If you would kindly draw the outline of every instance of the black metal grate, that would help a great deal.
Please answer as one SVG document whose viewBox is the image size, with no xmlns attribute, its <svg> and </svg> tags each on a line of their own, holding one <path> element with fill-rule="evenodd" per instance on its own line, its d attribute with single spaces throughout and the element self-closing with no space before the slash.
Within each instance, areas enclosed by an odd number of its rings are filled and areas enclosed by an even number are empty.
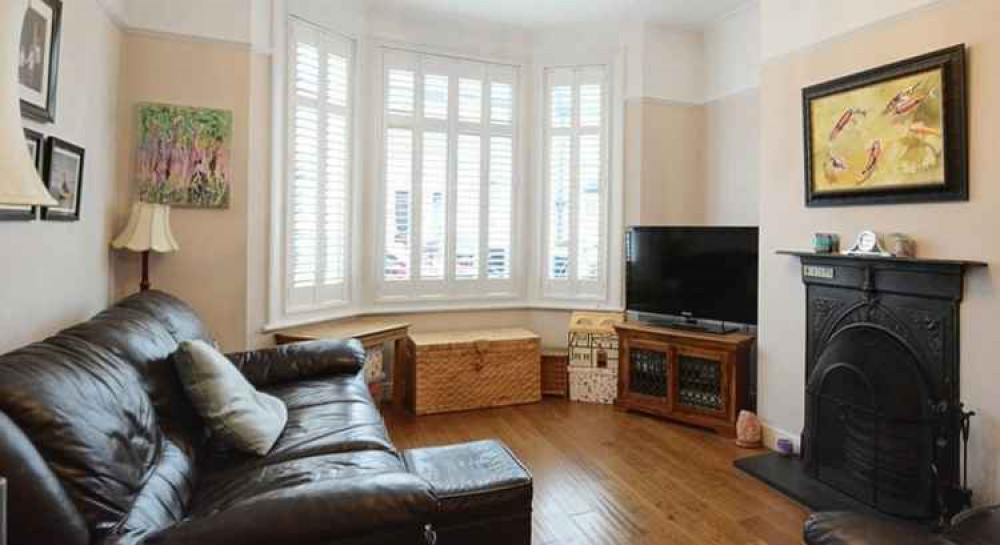
<svg viewBox="0 0 1000 545">
<path fill-rule="evenodd" d="M 629 386 L 631 392 L 654 397 L 666 398 L 668 389 L 668 362 L 666 353 L 639 349 L 634 349 L 629 352 L 631 361 Z"/>
<path fill-rule="evenodd" d="M 679 369 L 679 400 L 681 404 L 691 407 L 715 411 L 723 410 L 721 366 L 718 361 L 684 355 L 680 355 L 678 359 Z"/>
</svg>

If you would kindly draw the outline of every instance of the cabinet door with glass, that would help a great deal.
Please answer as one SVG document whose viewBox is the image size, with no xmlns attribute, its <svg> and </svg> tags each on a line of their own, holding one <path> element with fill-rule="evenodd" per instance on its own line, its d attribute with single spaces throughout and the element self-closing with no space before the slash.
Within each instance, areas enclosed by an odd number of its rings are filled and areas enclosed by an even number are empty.
<svg viewBox="0 0 1000 545">
<path fill-rule="evenodd" d="M 729 353 L 685 346 L 678 346 L 675 352 L 673 373 L 675 377 L 674 384 L 675 410 L 721 417 L 728 416 L 732 402 L 730 388 L 731 383 L 730 376 L 732 367 L 729 361 Z"/>
<path fill-rule="evenodd" d="M 672 402 L 671 374 L 673 349 L 669 344 L 641 338 L 629 338 L 624 341 L 620 352 L 622 359 L 620 366 L 619 375 L 621 397 L 635 403 L 668 410 Z"/>
</svg>

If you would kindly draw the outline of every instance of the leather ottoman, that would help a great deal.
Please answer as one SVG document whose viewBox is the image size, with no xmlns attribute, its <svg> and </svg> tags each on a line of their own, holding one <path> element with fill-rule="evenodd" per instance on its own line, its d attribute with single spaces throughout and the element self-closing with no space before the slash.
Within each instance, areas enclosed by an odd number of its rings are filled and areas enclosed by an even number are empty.
<svg viewBox="0 0 1000 545">
<path fill-rule="evenodd" d="M 530 472 L 505 445 L 497 441 L 482 441 L 459 445 L 408 450 L 403 454 L 408 470 L 427 480 L 439 501 L 439 508 L 432 521 L 438 545 L 527 545 L 531 544 L 532 480 Z"/>
</svg>

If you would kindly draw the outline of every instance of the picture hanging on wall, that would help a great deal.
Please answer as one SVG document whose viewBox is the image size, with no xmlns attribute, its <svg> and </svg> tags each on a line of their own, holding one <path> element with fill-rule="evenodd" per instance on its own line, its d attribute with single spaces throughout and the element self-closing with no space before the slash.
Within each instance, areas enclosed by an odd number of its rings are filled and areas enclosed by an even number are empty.
<svg viewBox="0 0 1000 545">
<path fill-rule="evenodd" d="M 44 138 L 42 134 L 30 129 L 24 129 L 24 131 L 28 152 L 36 169 L 38 170 L 40 175 L 42 170 L 42 157 Z M 0 221 L 33 221 L 36 217 L 37 208 L 33 206 L 22 206 L 0 205 Z"/>
<path fill-rule="evenodd" d="M 50 194 L 57 202 L 56 206 L 42 208 L 42 218 L 51 221 L 79 221 L 81 213 L 85 150 L 79 147 L 55 137 L 50 137 L 46 143 L 44 165 L 44 182 Z"/>
<path fill-rule="evenodd" d="M 135 178 L 141 201 L 184 208 L 225 209 L 229 207 L 232 189 L 231 154 L 233 127 L 233 115 L 231 111 L 159 104 L 140 104 L 138 110 L 138 137 Z"/>
<path fill-rule="evenodd" d="M 27 118 L 42 122 L 54 122 L 56 105 L 58 77 L 62 6 L 62 0 L 29 0 L 22 26 L 18 52 L 18 74 L 22 115 Z"/>
<path fill-rule="evenodd" d="M 967 114 L 965 46 L 960 45 L 807 88 L 803 90 L 806 164 L 806 205 L 812 207 L 969 200 L 968 177 Z"/>
</svg>

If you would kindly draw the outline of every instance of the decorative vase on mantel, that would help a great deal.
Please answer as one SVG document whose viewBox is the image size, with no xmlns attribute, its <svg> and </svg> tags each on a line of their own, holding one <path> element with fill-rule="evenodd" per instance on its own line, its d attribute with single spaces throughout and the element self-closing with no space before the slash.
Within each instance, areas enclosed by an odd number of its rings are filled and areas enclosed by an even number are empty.
<svg viewBox="0 0 1000 545">
<path fill-rule="evenodd" d="M 737 437 L 736 442 L 737 446 L 744 448 L 760 448 L 762 445 L 762 433 L 759 419 L 755 413 L 745 410 L 740 412 L 737 422 Z"/>
</svg>

